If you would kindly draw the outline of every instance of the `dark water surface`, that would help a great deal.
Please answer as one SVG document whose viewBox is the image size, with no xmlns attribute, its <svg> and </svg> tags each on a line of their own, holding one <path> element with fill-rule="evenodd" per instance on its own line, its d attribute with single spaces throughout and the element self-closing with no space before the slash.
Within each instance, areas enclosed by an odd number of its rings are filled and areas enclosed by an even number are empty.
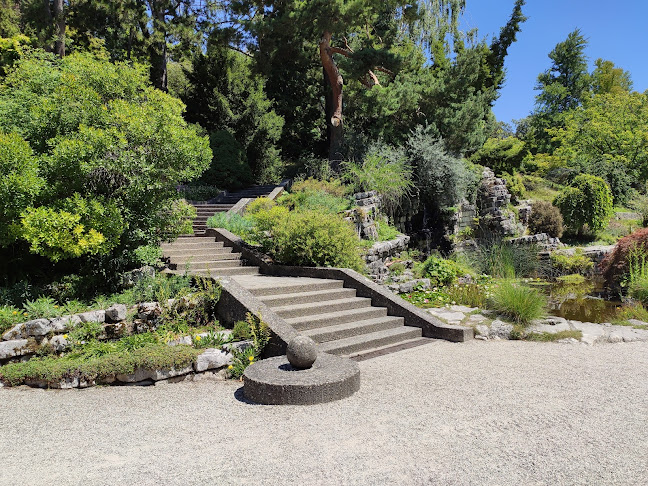
<svg viewBox="0 0 648 486">
<path fill-rule="evenodd" d="M 617 307 L 623 305 L 620 301 L 607 299 L 602 279 L 596 277 L 579 284 L 560 282 L 551 283 L 551 282 L 534 283 L 530 284 L 544 292 L 549 296 L 549 314 L 571 320 L 598 323 L 609 322 L 615 317 Z"/>
</svg>

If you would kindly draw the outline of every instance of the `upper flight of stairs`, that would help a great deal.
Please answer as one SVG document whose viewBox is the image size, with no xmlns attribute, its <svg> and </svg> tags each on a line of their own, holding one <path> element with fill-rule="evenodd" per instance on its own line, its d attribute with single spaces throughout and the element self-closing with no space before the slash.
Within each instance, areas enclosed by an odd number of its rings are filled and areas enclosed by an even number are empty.
<svg viewBox="0 0 648 486">
<path fill-rule="evenodd" d="M 222 195 L 215 199 L 213 203 L 193 204 L 197 211 L 197 216 L 193 223 L 193 228 L 194 234 L 199 235 L 205 232 L 207 228 L 207 220 L 216 213 L 229 211 L 232 207 L 242 199 L 247 198 L 267 197 L 276 187 L 272 185 L 266 185 L 262 186 L 255 186 L 236 192 Z"/>
<path fill-rule="evenodd" d="M 216 242 L 214 237 L 193 235 L 180 237 L 175 242 L 162 244 L 163 257 L 168 261 L 170 272 L 175 273 L 208 276 L 253 275 L 258 274 L 258 267 L 247 267 L 242 264 L 239 253 L 234 253 L 230 247 L 224 247 L 223 242 Z"/>
<path fill-rule="evenodd" d="M 405 326 L 403 317 L 387 316 L 387 308 L 371 306 L 371 299 L 356 297 L 356 290 L 343 287 L 343 281 L 325 279 L 259 276 L 255 277 L 239 276 L 234 278 L 300 333 L 310 337 L 319 344 L 320 351 L 346 357 L 361 358 L 365 355 L 400 347 L 408 347 L 430 341 L 422 337 L 422 329 Z"/>
</svg>

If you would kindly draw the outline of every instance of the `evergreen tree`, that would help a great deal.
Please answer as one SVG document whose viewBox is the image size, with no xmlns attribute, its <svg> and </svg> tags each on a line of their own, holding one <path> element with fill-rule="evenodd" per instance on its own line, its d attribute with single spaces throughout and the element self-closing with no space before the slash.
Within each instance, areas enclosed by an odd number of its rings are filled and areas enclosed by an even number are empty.
<svg viewBox="0 0 648 486">
<path fill-rule="evenodd" d="M 549 69 L 538 76 L 538 82 L 535 89 L 541 91 L 536 97 L 536 107 L 532 115 L 530 131 L 526 135 L 530 137 L 530 147 L 533 152 L 548 153 L 552 154 L 556 148 L 556 144 L 546 130 L 564 126 L 564 117 L 566 113 L 580 106 L 590 90 L 591 80 L 587 67 L 587 59 L 585 52 L 587 41 L 578 29 L 570 33 L 565 41 L 558 43 L 548 56 L 553 62 Z"/>
</svg>

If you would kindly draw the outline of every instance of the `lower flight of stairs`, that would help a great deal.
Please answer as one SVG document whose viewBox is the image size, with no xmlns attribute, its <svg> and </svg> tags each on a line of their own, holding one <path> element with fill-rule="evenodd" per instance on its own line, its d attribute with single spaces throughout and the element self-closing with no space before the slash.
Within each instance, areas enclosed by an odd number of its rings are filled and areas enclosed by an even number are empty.
<svg viewBox="0 0 648 486">
<path fill-rule="evenodd" d="M 163 257 L 168 263 L 170 272 L 181 274 L 187 273 L 192 275 L 213 276 L 246 275 L 258 275 L 258 267 L 251 267 L 243 266 L 239 253 L 234 253 L 230 247 L 224 247 L 223 242 L 218 242 L 212 237 L 194 235 L 179 237 L 175 242 L 162 244 Z"/>
<path fill-rule="evenodd" d="M 318 343 L 321 351 L 345 357 L 361 358 L 369 353 L 382 354 L 381 352 L 397 347 L 408 347 L 430 341 L 422 337 L 422 329 L 405 326 L 403 317 L 387 316 L 387 308 L 371 306 L 371 299 L 356 297 L 356 290 L 343 287 L 343 281 L 321 279 L 259 276 L 253 278 L 245 277 L 237 278 L 238 282 L 245 287 L 300 333 L 310 337 Z M 268 280 L 268 285 L 260 285 L 264 278 Z"/>
<path fill-rule="evenodd" d="M 175 242 L 162 245 L 163 254 L 171 273 L 218 277 L 229 276 L 254 295 L 301 334 L 308 336 L 318 343 L 320 351 L 359 360 L 426 343 L 428 339 L 422 337 L 422 329 L 404 325 L 404 317 L 389 316 L 386 308 L 373 306 L 369 298 L 356 297 L 356 289 L 345 288 L 342 280 L 295 277 L 279 277 L 260 275 L 258 266 L 243 266 L 240 254 L 216 241 L 214 237 L 193 235 L 178 238 Z"/>
</svg>

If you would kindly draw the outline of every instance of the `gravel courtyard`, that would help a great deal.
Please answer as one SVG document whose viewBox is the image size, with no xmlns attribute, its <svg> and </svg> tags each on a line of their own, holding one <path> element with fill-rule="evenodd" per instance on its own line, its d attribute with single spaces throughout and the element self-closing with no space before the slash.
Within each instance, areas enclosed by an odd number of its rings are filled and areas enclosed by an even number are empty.
<svg viewBox="0 0 648 486">
<path fill-rule="evenodd" d="M 204 381 L 148 387 L 108 387 L 77 391 L 47 391 L 28 389 L 0 389 L 0 485 L 198 485 L 207 484 L 282 485 L 403 484 L 546 485 L 648 484 L 648 342 L 598 345 L 515 342 L 473 342 L 461 344 L 433 341 L 427 345 L 362 362 L 362 388 L 355 396 L 337 403 L 307 407 L 275 407 L 246 404 L 241 398 L 240 383 Z"/>
</svg>

